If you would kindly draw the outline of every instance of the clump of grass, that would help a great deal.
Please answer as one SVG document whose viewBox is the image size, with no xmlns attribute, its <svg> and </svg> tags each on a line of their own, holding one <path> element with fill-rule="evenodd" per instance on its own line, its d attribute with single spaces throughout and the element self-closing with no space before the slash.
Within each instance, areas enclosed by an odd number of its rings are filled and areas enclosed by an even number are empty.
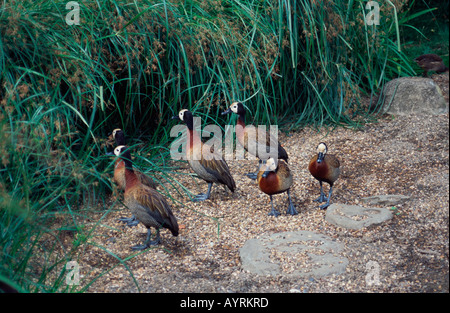
<svg viewBox="0 0 450 313">
<path fill-rule="evenodd" d="M 111 160 L 104 158 L 106 134 L 116 127 L 124 129 L 133 147 L 137 166 L 159 173 L 162 181 L 173 186 L 179 193 L 188 193 L 187 189 L 171 177 L 173 166 L 169 163 L 170 117 L 183 108 L 189 108 L 206 123 L 226 124 L 219 113 L 234 100 L 244 101 L 249 109 L 249 122 L 264 124 L 277 123 L 287 130 L 310 125 L 342 125 L 357 126 L 369 112 L 360 102 L 361 94 L 375 95 L 387 79 L 413 73 L 410 61 L 399 47 L 399 26 L 408 21 L 407 0 L 387 1 L 380 4 L 382 24 L 369 27 L 365 22 L 366 8 L 361 1 L 201 1 L 86 1 L 80 2 L 80 25 L 66 25 L 66 1 L 41 1 L 19 0 L 1 3 L 0 12 L 0 237 L 0 278 L 14 282 L 25 291 L 66 291 L 85 290 L 91 283 L 73 289 L 63 284 L 66 271 L 59 266 L 72 259 L 83 245 L 89 244 L 96 227 L 85 229 L 87 213 L 99 207 L 107 213 L 113 205 L 106 205 L 110 192 Z M 47 244 L 47 236 L 71 231 L 79 234 L 68 249 L 59 239 Z M 107 251 L 134 276 L 126 262 Z"/>
<path fill-rule="evenodd" d="M 449 22 L 448 9 L 449 3 L 440 1 L 413 1 L 410 5 L 411 14 L 407 17 L 408 23 L 400 29 L 404 39 L 404 49 L 407 56 L 411 60 L 423 54 L 433 53 L 441 56 L 445 64 L 449 65 Z M 413 65 L 414 71 L 418 74 L 422 73 L 422 69 L 414 63 Z M 420 17 L 418 18 L 411 18 L 413 17 Z"/>
</svg>

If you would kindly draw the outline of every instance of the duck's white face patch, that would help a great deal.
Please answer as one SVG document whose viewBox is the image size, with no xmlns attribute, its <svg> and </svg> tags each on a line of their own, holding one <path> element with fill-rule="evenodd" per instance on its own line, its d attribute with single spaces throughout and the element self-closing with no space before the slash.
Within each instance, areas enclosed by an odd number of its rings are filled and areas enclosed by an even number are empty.
<svg viewBox="0 0 450 313">
<path fill-rule="evenodd" d="M 122 152 L 122 148 L 125 148 L 125 146 L 121 145 L 122 146 L 118 146 L 114 149 L 114 153 L 116 156 L 120 156 L 120 155 Z"/>
<path fill-rule="evenodd" d="M 275 171 L 277 167 L 277 165 L 274 159 L 272 158 L 270 158 L 265 162 L 266 166 L 266 170 L 271 171 Z"/>
<path fill-rule="evenodd" d="M 189 110 L 185 109 L 184 109 L 179 112 L 179 116 L 180 120 L 182 120 L 183 122 L 184 113 Z"/>
<path fill-rule="evenodd" d="M 238 112 L 238 102 L 234 102 L 230 107 L 231 111 L 237 114 Z"/>
<path fill-rule="evenodd" d="M 327 150 L 327 146 L 323 143 L 320 143 L 317 147 L 317 153 L 321 153 L 326 154 Z"/>
<path fill-rule="evenodd" d="M 115 137 L 116 133 L 122 130 L 120 129 L 114 129 L 112 133 L 112 136 Z"/>
</svg>

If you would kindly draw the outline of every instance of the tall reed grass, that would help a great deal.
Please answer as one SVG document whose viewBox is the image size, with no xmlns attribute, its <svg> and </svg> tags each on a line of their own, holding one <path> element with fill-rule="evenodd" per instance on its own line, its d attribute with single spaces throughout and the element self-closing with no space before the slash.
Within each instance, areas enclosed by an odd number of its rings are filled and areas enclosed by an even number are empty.
<svg viewBox="0 0 450 313">
<path fill-rule="evenodd" d="M 168 145 L 172 140 L 169 136 L 169 118 L 185 107 L 201 116 L 204 123 L 226 124 L 219 113 L 234 100 L 244 101 L 250 112 L 249 122 L 264 124 L 276 123 L 286 130 L 294 130 L 307 125 L 357 125 L 370 116 L 368 108 L 361 105 L 361 95 L 376 95 L 385 81 L 394 77 L 413 74 L 411 63 L 402 53 L 397 28 L 408 19 L 407 0 L 382 1 L 380 25 L 367 26 L 365 2 L 352 0 L 344 1 L 289 0 L 269 1 L 221 1 L 128 1 L 116 0 L 80 1 L 80 25 L 69 25 L 65 22 L 67 1 L 42 1 L 18 0 L 1 2 L 0 13 L 0 280 L 9 282 L 22 291 L 83 291 L 89 282 L 75 290 L 64 284 L 64 270 L 60 265 L 75 257 L 78 247 L 89 242 L 92 232 L 85 229 L 87 211 L 98 209 L 110 211 L 114 206 L 106 202 L 111 190 L 111 160 L 103 158 L 106 134 L 116 127 L 124 128 L 134 147 L 138 165 L 161 174 L 164 180 L 184 192 L 183 186 L 170 177 Z M 78 233 L 69 249 L 58 239 L 63 233 Z M 57 239 L 50 244 L 46 238 L 50 235 Z M 118 259 L 118 264 L 126 266 L 126 260 Z"/>
</svg>

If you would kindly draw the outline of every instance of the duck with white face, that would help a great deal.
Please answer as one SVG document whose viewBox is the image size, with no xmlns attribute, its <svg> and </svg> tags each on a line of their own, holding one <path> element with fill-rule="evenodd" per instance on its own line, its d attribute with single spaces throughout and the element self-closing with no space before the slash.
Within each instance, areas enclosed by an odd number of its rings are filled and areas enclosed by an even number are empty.
<svg viewBox="0 0 450 313">
<path fill-rule="evenodd" d="M 270 196 L 271 204 L 271 210 L 268 215 L 271 216 L 278 216 L 281 214 L 274 208 L 272 195 L 287 192 L 289 203 L 286 213 L 292 215 L 299 214 L 295 208 L 290 195 L 290 189 L 293 183 L 293 178 L 289 168 L 284 160 L 275 160 L 274 158 L 270 158 L 263 162 L 257 176 L 258 185 L 261 191 Z"/>
<path fill-rule="evenodd" d="M 263 160 L 267 160 L 269 156 L 275 159 L 283 159 L 287 164 L 288 160 L 288 155 L 285 149 L 282 147 L 277 138 L 266 131 L 263 131 L 260 127 L 256 127 L 252 125 L 246 125 L 245 122 L 246 110 L 244 106 L 241 102 L 234 102 L 228 109 L 221 113 L 223 115 L 234 113 L 238 115 L 238 119 L 235 128 L 237 141 L 242 145 L 247 152 L 259 158 L 259 162 L 258 171 L 255 173 L 248 173 L 247 176 L 252 179 L 256 179 L 259 168 Z M 260 155 L 261 151 L 265 152 L 270 151 L 270 155 Z"/>
<path fill-rule="evenodd" d="M 179 228 L 176 218 L 173 214 L 170 206 L 165 198 L 155 189 L 143 184 L 138 178 L 134 170 L 129 149 L 125 146 L 119 146 L 114 149 L 114 154 L 122 160 L 125 164 L 125 175 L 126 183 L 124 197 L 124 204 L 131 212 L 138 222 L 142 223 L 147 229 L 147 237 L 143 245 L 136 245 L 131 248 L 134 250 L 143 250 L 153 245 L 157 245 L 161 243 L 160 236 L 160 230 L 164 228 L 169 229 L 173 236 L 178 236 Z M 151 240 L 152 235 L 151 228 L 156 228 L 155 240 Z"/>
<path fill-rule="evenodd" d="M 318 180 L 320 185 L 320 197 L 313 201 L 320 202 L 327 202 L 323 205 L 319 205 L 320 209 L 326 209 L 330 204 L 330 199 L 332 194 L 332 190 L 334 183 L 338 178 L 340 173 L 340 163 L 336 156 L 327 153 L 328 151 L 327 145 L 321 141 L 317 147 L 317 154 L 312 157 L 309 164 L 308 168 L 312 176 Z M 330 184 L 329 194 L 327 198 L 323 191 L 323 182 Z"/>
<path fill-rule="evenodd" d="M 125 189 L 125 163 L 121 158 L 117 158 L 115 162 L 114 168 L 114 172 L 113 181 L 117 184 L 118 188 L 124 191 Z M 114 140 L 117 147 L 126 145 L 126 141 L 124 132 L 122 129 L 116 128 L 109 135 L 109 140 Z M 152 188 L 156 189 L 157 187 L 154 181 L 151 177 L 133 167 L 133 169 L 138 178 L 140 182 Z M 122 217 L 118 220 L 125 223 L 131 227 L 135 226 L 139 223 L 134 216 L 128 217 Z M 108 155 L 112 156 L 115 154 L 111 151 Z"/>
<path fill-rule="evenodd" d="M 173 116 L 172 119 L 177 119 L 183 121 L 186 125 L 189 133 L 188 144 L 186 146 L 186 157 L 191 168 L 198 176 L 208 183 L 208 188 L 207 193 L 201 193 L 194 197 L 192 201 L 204 201 L 210 198 L 213 183 L 220 184 L 227 186 L 230 191 L 234 192 L 236 188 L 235 182 L 232 176 L 228 165 L 221 155 L 216 152 L 212 151 L 210 146 L 202 142 L 198 133 L 194 130 L 193 123 L 193 113 L 186 109 L 180 110 L 178 116 Z"/>
<path fill-rule="evenodd" d="M 225 115 L 230 113 L 234 113 L 239 115 L 243 117 L 245 119 L 245 109 L 242 103 L 240 102 L 235 102 L 231 104 L 231 105 L 228 109 L 221 113 L 221 115 Z M 243 121 L 245 122 L 245 120 Z"/>
</svg>

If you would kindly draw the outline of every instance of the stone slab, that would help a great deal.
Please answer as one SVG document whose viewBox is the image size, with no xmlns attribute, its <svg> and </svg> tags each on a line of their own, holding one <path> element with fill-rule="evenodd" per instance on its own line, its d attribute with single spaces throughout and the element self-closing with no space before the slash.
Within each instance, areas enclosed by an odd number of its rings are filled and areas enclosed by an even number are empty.
<svg viewBox="0 0 450 313">
<path fill-rule="evenodd" d="M 379 195 L 362 198 L 362 202 L 371 205 L 388 206 L 394 206 L 404 202 L 410 199 L 410 197 L 409 196 L 399 195 L 390 194 L 386 195 Z"/>
<path fill-rule="evenodd" d="M 325 235 L 307 231 L 301 231 L 279 233 L 264 235 L 259 238 L 248 240 L 239 251 L 243 268 L 248 271 L 259 275 L 297 277 L 321 277 L 333 274 L 343 273 L 348 263 L 348 259 L 339 254 L 345 246 Z"/>
<path fill-rule="evenodd" d="M 348 205 L 336 203 L 332 203 L 327 209 L 325 220 L 330 223 L 336 226 L 357 230 L 373 225 L 382 223 L 392 218 L 393 216 L 392 212 L 386 208 L 379 208 L 373 207 L 367 208 L 356 205 Z"/>
</svg>

